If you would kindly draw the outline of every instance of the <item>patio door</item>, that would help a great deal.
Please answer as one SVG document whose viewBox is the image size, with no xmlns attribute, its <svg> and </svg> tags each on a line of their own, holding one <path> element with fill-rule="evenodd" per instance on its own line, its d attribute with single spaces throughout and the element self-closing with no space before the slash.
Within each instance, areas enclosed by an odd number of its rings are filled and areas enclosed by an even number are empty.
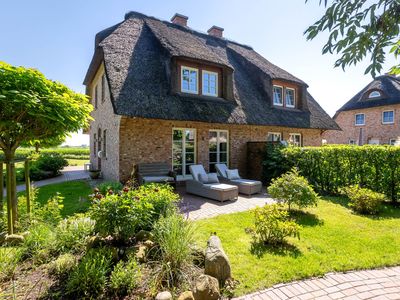
<svg viewBox="0 0 400 300">
<path fill-rule="evenodd" d="M 229 167 L 228 163 L 229 159 L 228 135 L 228 130 L 210 130 L 209 133 L 209 172 L 216 172 L 215 164 L 220 163 L 225 164 Z"/>
<path fill-rule="evenodd" d="M 196 133 L 195 129 L 184 129 L 174 128 L 173 131 L 172 159 L 173 169 L 177 174 L 184 177 L 190 175 L 189 166 L 196 163 Z"/>
</svg>

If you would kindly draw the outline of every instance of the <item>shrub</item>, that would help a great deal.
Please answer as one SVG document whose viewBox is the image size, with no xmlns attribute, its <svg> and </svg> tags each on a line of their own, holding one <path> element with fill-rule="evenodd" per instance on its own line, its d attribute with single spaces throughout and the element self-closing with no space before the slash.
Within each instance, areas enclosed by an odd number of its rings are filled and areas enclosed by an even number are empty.
<svg viewBox="0 0 400 300">
<path fill-rule="evenodd" d="M 77 264 L 77 260 L 75 256 L 69 253 L 68 253 L 61 255 L 55 260 L 50 263 L 48 267 L 48 272 L 51 274 L 61 278 L 65 277 L 75 268 Z"/>
<path fill-rule="evenodd" d="M 371 145 L 359 146 L 337 145 L 327 145 L 329 146 L 298 148 L 295 147 L 283 149 L 282 152 L 288 162 L 292 166 L 296 166 L 300 171 L 313 185 L 317 190 L 326 192 L 332 194 L 338 194 L 341 188 L 351 185 L 359 185 L 384 194 L 394 201 L 400 198 L 400 164 L 400 147 Z"/>
<path fill-rule="evenodd" d="M 87 237 L 93 234 L 94 230 L 95 222 L 88 217 L 82 214 L 77 214 L 63 220 L 59 223 L 55 230 L 56 236 L 57 238 L 55 246 L 56 251 L 61 253 L 69 251 L 76 252 L 82 252 L 85 250 Z"/>
<path fill-rule="evenodd" d="M 110 190 L 114 193 L 116 193 L 122 190 L 123 186 L 120 182 L 116 181 L 109 181 L 101 183 L 97 188 L 102 195 L 107 195 Z"/>
<path fill-rule="evenodd" d="M 66 288 L 68 295 L 73 295 L 77 297 L 95 299 L 103 293 L 107 283 L 107 277 L 111 271 L 112 261 L 112 254 L 109 248 L 99 248 L 97 249 L 91 249 L 82 259 L 77 266 L 71 273 L 68 279 Z"/>
<path fill-rule="evenodd" d="M 165 282 L 169 288 L 176 286 L 183 281 L 184 281 L 187 276 L 186 272 L 193 260 L 191 247 L 194 240 L 193 236 L 194 232 L 194 228 L 191 222 L 182 218 L 184 217 L 176 212 L 173 212 L 164 217 L 161 217 L 155 225 L 153 230 L 155 242 L 159 247 L 159 258 L 158 260 L 160 265 L 156 272 L 156 282 L 157 286 L 161 286 Z"/>
<path fill-rule="evenodd" d="M 150 185 L 142 186 L 137 189 L 124 192 L 120 195 L 112 194 L 104 197 L 99 194 L 94 198 L 90 213 L 91 218 L 96 221 L 95 230 L 102 236 L 112 236 L 116 239 L 126 241 L 140 230 L 151 230 L 155 222 L 168 211 L 174 208 L 179 196 L 173 192 L 171 187 L 167 185 L 152 184 Z"/>
<path fill-rule="evenodd" d="M 299 238 L 299 233 L 301 226 L 290 220 L 288 212 L 282 208 L 280 204 L 273 204 L 271 205 L 266 205 L 261 208 L 257 207 L 254 212 L 255 220 L 255 233 L 254 238 L 258 241 L 267 244 L 275 245 L 283 243 L 286 237 L 295 237 Z"/>
<path fill-rule="evenodd" d="M 16 268 L 21 258 L 21 251 L 19 248 L 11 247 L 0 247 L 0 282 L 8 280 L 13 277 Z"/>
<path fill-rule="evenodd" d="M 263 182 L 270 183 L 272 179 L 280 176 L 284 173 L 289 169 L 286 162 L 286 159 L 282 153 L 282 149 L 286 148 L 286 146 L 279 142 L 279 143 L 268 142 L 266 147 L 262 164 L 263 164 Z"/>
<path fill-rule="evenodd" d="M 384 194 L 378 193 L 366 188 L 362 188 L 357 185 L 353 185 L 342 189 L 342 193 L 348 197 L 350 201 L 349 206 L 356 212 L 363 214 L 377 214 L 380 209 L 381 203 L 386 200 L 386 196 Z"/>
<path fill-rule="evenodd" d="M 61 211 L 63 207 L 62 203 L 64 198 L 57 193 L 56 195 L 49 199 L 47 203 L 41 206 L 39 205 L 35 206 L 33 212 L 33 218 L 36 222 L 40 222 L 45 224 L 56 225 L 62 220 L 62 218 Z"/>
<path fill-rule="evenodd" d="M 52 254 L 54 250 L 54 245 L 56 241 L 56 238 L 53 227 L 47 224 L 41 223 L 33 225 L 29 228 L 29 233 L 25 238 L 23 245 L 22 243 L 23 258 L 33 258 L 35 262 L 40 263 L 46 262 L 50 259 Z"/>
<path fill-rule="evenodd" d="M 271 185 L 268 188 L 268 193 L 274 198 L 287 204 L 290 210 L 292 204 L 296 205 L 300 208 L 304 208 L 310 206 L 316 206 L 319 199 L 319 196 L 315 193 L 313 189 L 309 184 L 306 178 L 299 175 L 297 169 L 293 168 L 290 172 L 286 173 L 280 177 L 273 180 Z"/>
<path fill-rule="evenodd" d="M 123 296 L 130 293 L 137 286 L 141 276 L 141 271 L 139 266 L 135 259 L 129 258 L 128 262 L 121 261 L 115 266 L 111 274 L 110 279 L 110 283 L 109 285 L 114 294 L 118 296 Z"/>
</svg>

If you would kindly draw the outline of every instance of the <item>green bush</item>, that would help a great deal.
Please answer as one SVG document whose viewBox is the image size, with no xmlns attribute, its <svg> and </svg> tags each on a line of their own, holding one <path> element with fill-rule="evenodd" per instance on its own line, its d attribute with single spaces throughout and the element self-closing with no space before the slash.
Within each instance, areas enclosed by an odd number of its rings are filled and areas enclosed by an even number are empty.
<svg viewBox="0 0 400 300">
<path fill-rule="evenodd" d="M 281 150 L 286 148 L 286 146 L 279 142 L 279 143 L 268 142 L 266 147 L 262 164 L 263 164 L 263 182 L 270 183 L 272 179 L 280 176 L 284 173 L 290 169 L 287 165 L 285 157 L 283 155 Z"/>
<path fill-rule="evenodd" d="M 100 184 L 97 188 L 102 195 L 107 195 L 108 191 L 110 191 L 110 190 L 114 193 L 116 193 L 122 190 L 123 186 L 120 182 L 116 181 L 108 181 Z"/>
<path fill-rule="evenodd" d="M 90 155 L 90 150 L 88 147 L 84 148 L 80 147 L 59 147 L 57 148 L 40 149 L 40 153 L 47 154 L 61 154 L 64 158 L 69 159 L 89 159 Z M 34 148 L 20 148 L 16 150 L 16 159 L 22 159 L 27 158 L 31 156 L 36 152 Z M 4 156 L 3 152 L 0 152 L 0 160 L 4 160 Z"/>
<path fill-rule="evenodd" d="M 64 198 L 57 193 L 56 195 L 49 199 L 47 203 L 41 206 L 35 202 L 33 213 L 33 217 L 34 221 L 55 226 L 59 223 L 62 219 L 61 211 L 63 207 L 63 200 Z"/>
<path fill-rule="evenodd" d="M 183 282 L 186 277 L 188 269 L 193 260 L 191 247 L 194 241 L 194 228 L 191 222 L 185 219 L 177 212 L 172 212 L 166 216 L 159 219 L 155 225 L 153 231 L 155 241 L 159 248 L 158 257 L 159 267 L 156 272 L 156 285 L 159 287 L 166 284 L 168 288 L 176 287 L 179 283 Z"/>
<path fill-rule="evenodd" d="M 290 220 L 288 212 L 282 208 L 282 206 L 278 204 L 274 204 L 270 205 L 266 205 L 261 208 L 257 207 L 254 212 L 255 220 L 255 231 L 254 239 L 258 242 L 266 244 L 275 245 L 283 243 L 286 237 L 300 237 L 299 233 L 301 228 L 301 226 Z"/>
<path fill-rule="evenodd" d="M 349 206 L 356 212 L 363 214 L 376 214 L 379 212 L 382 202 L 386 200 L 386 196 L 384 194 L 378 193 L 366 188 L 362 188 L 357 185 L 352 185 L 342 189 L 342 193 L 348 197 L 350 202 L 349 201 Z"/>
<path fill-rule="evenodd" d="M 351 185 L 359 185 L 384 194 L 388 196 L 393 202 L 400 198 L 400 161 L 400 147 L 371 145 L 359 146 L 337 145 L 330 146 L 297 148 L 295 147 L 283 149 L 282 152 L 289 164 L 298 168 L 302 175 L 304 175 L 317 190 L 333 194 L 339 194 L 339 190 L 343 187 Z"/>
<path fill-rule="evenodd" d="M 32 161 L 31 170 L 31 172 L 35 171 L 33 170 L 38 170 L 42 172 L 42 174 L 48 174 L 49 177 L 53 177 L 58 175 L 60 174 L 60 170 L 64 168 L 66 166 L 68 166 L 68 162 L 61 154 L 57 153 L 41 153 L 36 160 Z M 30 174 L 32 180 L 39 180 L 44 178 L 42 178 L 38 179 L 33 177 L 33 173 Z"/>
<path fill-rule="evenodd" d="M 57 252 L 61 253 L 68 252 L 73 252 L 77 253 L 85 251 L 87 237 L 93 234 L 94 230 L 95 222 L 88 217 L 82 214 L 76 214 L 61 221 L 56 228 L 55 231 L 57 239 L 55 244 L 55 248 Z"/>
<path fill-rule="evenodd" d="M 57 259 L 53 261 L 49 264 L 48 269 L 49 274 L 62 278 L 67 277 L 68 274 L 75 268 L 77 264 L 77 260 L 75 256 L 69 253 L 65 253 L 67 254 L 60 255 Z"/>
<path fill-rule="evenodd" d="M 141 277 L 141 271 L 139 266 L 135 259 L 129 258 L 128 262 L 121 261 L 115 266 L 112 272 L 110 277 L 110 281 L 109 285 L 111 290 L 115 295 L 120 296 L 124 296 L 128 294 L 135 288 L 136 288 Z"/>
<path fill-rule="evenodd" d="M 101 236 L 105 237 L 110 235 L 118 240 L 127 241 L 132 237 L 140 230 L 151 230 L 155 222 L 168 211 L 175 207 L 175 203 L 179 200 L 179 196 L 175 194 L 169 185 L 151 184 L 140 187 L 136 189 L 121 193 L 121 195 L 114 194 L 103 197 L 100 193 L 94 197 L 92 206 L 89 213 L 92 219 L 96 221 L 95 229 Z"/>
<path fill-rule="evenodd" d="M 300 208 L 304 208 L 310 206 L 316 206 L 319 199 L 319 197 L 308 183 L 307 179 L 299 175 L 297 169 L 293 168 L 292 170 L 278 178 L 273 179 L 272 183 L 268 188 L 268 192 L 271 196 L 279 201 L 287 204 L 290 210 L 292 204 L 296 205 Z"/>
<path fill-rule="evenodd" d="M 15 247 L 0 247 L 0 282 L 2 282 L 8 280 L 13 277 L 16 268 L 18 264 L 21 259 L 21 255 L 22 253 L 20 249 Z"/>
<path fill-rule="evenodd" d="M 33 258 L 35 262 L 40 264 L 49 261 L 51 258 L 53 252 L 54 254 L 54 247 L 56 240 L 56 236 L 54 232 L 54 228 L 47 224 L 41 223 L 32 225 L 29 229 L 29 233 L 25 238 L 24 242 L 21 246 L 23 258 Z"/>
<path fill-rule="evenodd" d="M 91 249 L 82 259 L 77 266 L 71 273 L 68 279 L 66 287 L 67 294 L 80 298 L 89 299 L 95 299 L 104 293 L 105 288 L 108 281 L 108 276 L 111 270 L 112 264 L 112 254 L 109 248 L 98 248 L 96 249 Z"/>
</svg>

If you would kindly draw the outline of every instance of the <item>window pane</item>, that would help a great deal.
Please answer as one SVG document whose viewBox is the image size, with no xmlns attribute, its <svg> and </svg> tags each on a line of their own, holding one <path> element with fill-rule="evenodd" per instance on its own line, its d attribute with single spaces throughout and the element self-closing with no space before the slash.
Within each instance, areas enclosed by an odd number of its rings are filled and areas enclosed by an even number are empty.
<svg viewBox="0 0 400 300">
<path fill-rule="evenodd" d="M 226 152 L 227 150 L 227 143 L 226 142 L 224 143 L 220 143 L 220 151 Z"/>
<path fill-rule="evenodd" d="M 178 175 L 182 175 L 182 165 L 174 165 L 173 169 L 177 174 Z"/>
<path fill-rule="evenodd" d="M 186 153 L 186 163 L 191 163 L 192 165 L 195 161 L 194 160 L 194 153 Z"/>
<path fill-rule="evenodd" d="M 392 123 L 394 120 L 394 112 L 392 111 L 386 111 L 388 112 L 383 112 L 383 122 L 388 123 Z"/>
<path fill-rule="evenodd" d="M 182 139 L 182 130 L 174 130 L 173 133 L 173 140 L 176 141 L 181 141 Z"/>
<path fill-rule="evenodd" d="M 184 68 L 182 68 L 181 83 L 181 87 L 182 91 L 191 92 L 197 92 L 197 70 L 192 70 Z"/>
<path fill-rule="evenodd" d="M 210 163 L 215 162 L 213 163 L 217 162 L 217 153 L 210 153 L 209 155 L 209 159 Z"/>
<path fill-rule="evenodd" d="M 219 158 L 219 162 L 222 163 L 226 163 L 227 161 L 227 153 L 220 153 Z"/>
<path fill-rule="evenodd" d="M 209 165 L 209 172 L 212 173 L 216 173 L 216 171 L 215 164 L 213 163 Z"/>
<path fill-rule="evenodd" d="M 356 117 L 356 124 L 359 125 L 363 125 L 364 123 L 364 114 L 357 114 Z"/>
<path fill-rule="evenodd" d="M 203 74 L 203 94 L 205 95 L 209 95 L 216 96 L 217 94 L 217 75 L 215 74 L 209 73 L 206 71 L 204 71 Z"/>
<path fill-rule="evenodd" d="M 280 104 L 284 103 L 282 101 L 282 88 L 280 87 L 273 87 L 273 98 L 274 104 L 282 105 Z"/>
<path fill-rule="evenodd" d="M 285 96 L 286 101 L 286 105 L 289 106 L 294 106 L 295 104 L 294 94 L 294 90 L 288 89 L 286 89 L 286 98 Z"/>
<path fill-rule="evenodd" d="M 186 137 L 186 141 L 194 141 L 195 139 L 195 134 L 194 130 L 186 130 L 185 133 Z"/>
</svg>

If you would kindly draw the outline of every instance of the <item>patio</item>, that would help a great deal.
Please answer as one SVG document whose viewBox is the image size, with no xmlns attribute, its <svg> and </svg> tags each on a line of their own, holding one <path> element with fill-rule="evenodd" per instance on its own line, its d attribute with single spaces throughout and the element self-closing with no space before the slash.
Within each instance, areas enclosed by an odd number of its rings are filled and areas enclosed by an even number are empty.
<svg viewBox="0 0 400 300">
<path fill-rule="evenodd" d="M 181 212 L 187 215 L 189 219 L 194 220 L 209 218 L 223 214 L 227 214 L 249 210 L 258 206 L 262 206 L 275 202 L 266 192 L 264 187 L 261 193 L 250 196 L 239 194 L 238 200 L 221 202 L 186 193 L 184 184 L 177 187 L 177 192 L 181 195 L 182 199 L 179 205 Z"/>
</svg>

